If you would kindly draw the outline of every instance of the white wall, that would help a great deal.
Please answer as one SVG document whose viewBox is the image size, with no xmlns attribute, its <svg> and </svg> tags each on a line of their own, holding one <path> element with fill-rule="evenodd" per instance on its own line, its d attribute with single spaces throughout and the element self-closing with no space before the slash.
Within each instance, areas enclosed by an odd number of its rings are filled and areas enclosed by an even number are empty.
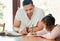
<svg viewBox="0 0 60 41">
<path fill-rule="evenodd" d="M 45 15 L 50 14 L 48 13 L 52 13 L 52 14 L 56 19 L 56 24 L 60 24 L 60 0 L 39 0 L 41 1 L 37 0 L 33 0 L 33 1 L 35 5 L 36 6 L 43 9 L 45 11 Z M 13 23 L 13 21 L 12 16 L 13 18 L 12 11 L 12 0 L 0 0 L 1 1 L 3 2 L 6 7 L 5 6 L 4 13 L 4 22 L 6 23 L 5 26 L 5 30 L 12 31 Z M 21 0 L 21 4 L 22 2 L 24 0 Z M 21 6 L 22 8 L 22 3 Z"/>
<path fill-rule="evenodd" d="M 1 0 L 4 4 L 5 5 L 4 14 L 4 18 L 5 26 L 5 30 L 12 31 L 12 29 L 13 25 L 12 24 L 13 22 L 12 19 L 13 21 L 12 17 L 13 13 L 12 15 L 12 0 Z"/>
<path fill-rule="evenodd" d="M 45 15 L 49 14 L 50 13 L 54 16 L 56 20 L 56 24 L 60 24 L 60 0 L 39 0 L 41 1 L 37 0 L 33 0 L 33 1 L 35 5 L 36 6 L 43 9 L 45 11 Z"/>
<path fill-rule="evenodd" d="M 33 0 L 35 6 L 41 8 L 45 11 L 45 15 L 49 14 L 50 13 L 54 16 L 56 20 L 56 24 L 60 24 L 60 0 Z M 21 0 L 21 5 L 22 3 L 22 1 L 24 0 Z M 22 5 L 21 6 L 22 8 Z"/>
</svg>

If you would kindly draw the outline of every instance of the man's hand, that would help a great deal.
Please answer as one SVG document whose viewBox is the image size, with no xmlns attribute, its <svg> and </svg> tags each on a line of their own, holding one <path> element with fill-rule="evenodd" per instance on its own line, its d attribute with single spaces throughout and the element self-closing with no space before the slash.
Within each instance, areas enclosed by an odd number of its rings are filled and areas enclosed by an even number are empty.
<svg viewBox="0 0 60 41">
<path fill-rule="evenodd" d="M 24 29 L 19 33 L 24 34 L 28 34 L 28 32 L 26 30 L 26 28 Z"/>
<path fill-rule="evenodd" d="M 13 27 L 13 30 L 18 33 L 19 33 L 19 28 L 15 27 Z"/>
</svg>

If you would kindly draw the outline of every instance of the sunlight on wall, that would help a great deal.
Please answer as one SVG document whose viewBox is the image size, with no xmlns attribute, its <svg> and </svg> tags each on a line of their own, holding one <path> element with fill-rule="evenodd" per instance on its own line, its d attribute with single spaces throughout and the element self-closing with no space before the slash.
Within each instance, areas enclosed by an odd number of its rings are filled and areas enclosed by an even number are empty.
<svg viewBox="0 0 60 41">
<path fill-rule="evenodd" d="M 51 14 L 55 17 L 56 21 L 56 24 L 60 24 L 60 0 L 33 0 L 33 2 L 35 6 L 43 9 L 45 13 L 45 15 L 50 14 Z M 22 1 L 24 0 L 21 0 L 21 7 L 23 7 L 22 5 Z"/>
<path fill-rule="evenodd" d="M 46 15 L 50 13 L 54 16 L 56 20 L 56 24 L 60 24 L 60 0 L 33 0 L 34 3 L 36 7 L 42 8 L 44 10 L 45 14 Z M 3 2 L 6 7 L 5 6 L 4 13 L 4 18 L 5 26 L 5 30 L 12 31 L 13 24 L 12 19 L 12 0 L 0 0 L 2 2 Z M 21 0 L 21 7 L 23 7 L 22 5 L 22 1 L 24 0 Z"/>
<path fill-rule="evenodd" d="M 49 14 L 50 13 L 54 16 L 56 20 L 56 24 L 60 24 L 60 0 L 39 0 L 41 1 L 37 0 L 33 0 L 33 1 L 35 5 L 36 6 L 43 9 L 45 11 L 45 15 Z"/>
<path fill-rule="evenodd" d="M 5 30 L 12 31 L 12 22 L 13 24 L 12 19 L 12 0 L 2 0 L 2 1 L 6 7 L 5 8 L 3 14 L 4 12 L 4 18 L 5 26 Z"/>
</svg>

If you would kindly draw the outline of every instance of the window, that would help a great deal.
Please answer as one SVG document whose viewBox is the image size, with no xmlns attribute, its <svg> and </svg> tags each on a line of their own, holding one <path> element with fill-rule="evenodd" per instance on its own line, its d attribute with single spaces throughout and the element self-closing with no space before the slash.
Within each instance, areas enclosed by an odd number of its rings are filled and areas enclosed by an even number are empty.
<svg viewBox="0 0 60 41">
<path fill-rule="evenodd" d="M 35 6 L 43 9 L 45 13 L 45 15 L 50 14 L 50 13 L 54 16 L 56 20 L 56 24 L 60 24 L 60 0 L 33 0 L 33 2 Z M 23 7 L 22 5 L 22 1 L 24 0 L 21 0 L 21 7 Z"/>
<path fill-rule="evenodd" d="M 13 16 L 12 11 L 12 0 L 0 0 L 4 5 L 5 7 L 3 10 L 3 11 L 4 16 L 3 17 L 5 25 L 5 30 L 12 31 L 13 23 L 13 19 L 12 14 Z"/>
</svg>

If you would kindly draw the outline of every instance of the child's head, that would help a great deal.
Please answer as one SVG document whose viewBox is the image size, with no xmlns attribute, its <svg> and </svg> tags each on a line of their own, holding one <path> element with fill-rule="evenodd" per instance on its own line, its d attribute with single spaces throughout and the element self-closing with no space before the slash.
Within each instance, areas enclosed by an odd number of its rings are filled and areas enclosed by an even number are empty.
<svg viewBox="0 0 60 41">
<path fill-rule="evenodd" d="M 44 17 L 41 21 L 41 23 L 42 21 L 45 26 L 47 30 L 49 28 L 50 29 L 55 23 L 55 18 L 50 14 L 48 14 L 48 15 Z"/>
</svg>

